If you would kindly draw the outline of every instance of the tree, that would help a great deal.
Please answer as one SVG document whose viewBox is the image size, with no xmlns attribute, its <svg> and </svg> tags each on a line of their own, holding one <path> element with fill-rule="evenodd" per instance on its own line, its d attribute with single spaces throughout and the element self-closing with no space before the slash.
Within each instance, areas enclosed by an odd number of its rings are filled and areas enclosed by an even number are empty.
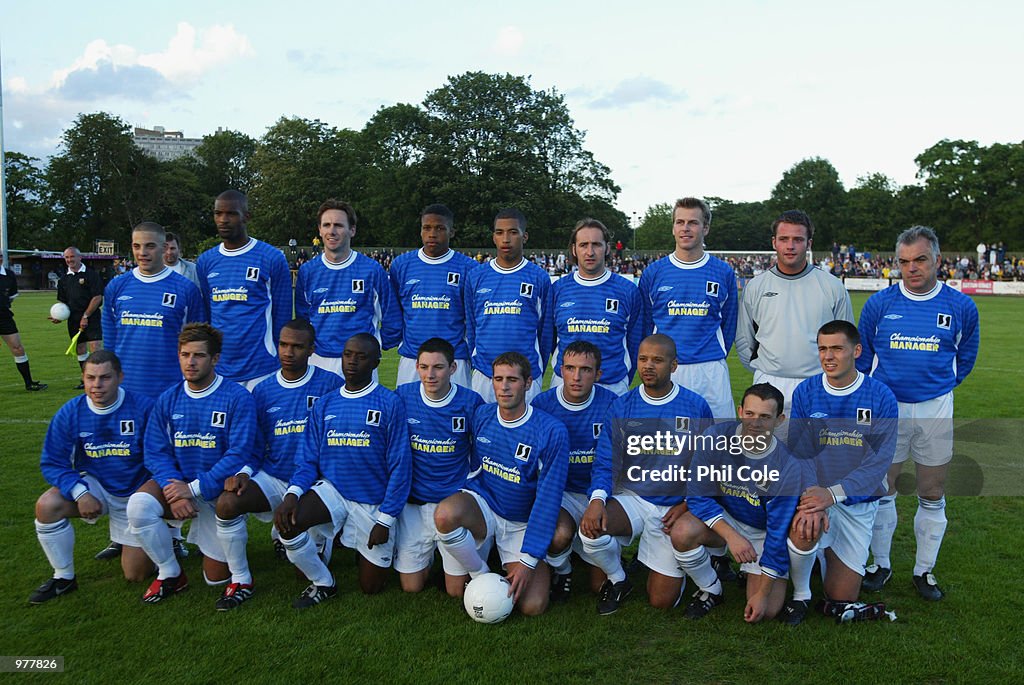
<svg viewBox="0 0 1024 685">
<path fill-rule="evenodd" d="M 635 245 L 637 250 L 655 250 L 668 252 L 675 250 L 675 242 L 672 232 L 672 223 L 673 205 L 668 203 L 661 203 L 648 207 L 636 230 Z M 629 245 L 624 239 L 624 244 Z"/>
<path fill-rule="evenodd" d="M 220 130 L 211 135 L 204 136 L 202 143 L 194 152 L 194 157 L 190 158 L 191 164 L 195 169 L 201 191 L 211 198 L 210 206 L 214 197 L 225 190 L 234 189 L 246 193 L 251 192 L 255 184 L 255 169 L 251 161 L 257 146 L 256 140 L 246 134 L 229 130 Z"/>
<path fill-rule="evenodd" d="M 18 152 L 6 151 L 4 162 L 8 239 L 9 246 L 16 249 L 55 249 L 56 245 L 52 244 L 51 219 L 49 209 L 45 202 L 46 184 L 44 173 L 38 164 L 40 160 Z"/>
<path fill-rule="evenodd" d="M 819 246 L 831 244 L 833 240 L 849 241 L 846 234 L 849 228 L 844 219 L 846 194 L 835 167 L 827 160 L 817 156 L 801 161 L 785 172 L 782 178 L 772 191 L 770 205 L 775 214 L 792 209 L 798 209 L 808 213 L 815 227 L 814 242 Z"/>
<path fill-rule="evenodd" d="M 894 238 L 898 185 L 890 178 L 878 172 L 858 178 L 856 187 L 847 192 L 846 219 L 849 230 L 845 240 L 852 242 L 862 250 L 891 250 Z M 819 242 L 819 250 L 829 246 Z"/>
<path fill-rule="evenodd" d="M 764 202 L 735 203 L 718 197 L 705 198 L 712 210 L 712 220 L 711 229 L 706 239 L 706 247 L 711 250 L 771 250 L 770 227 L 776 215 Z"/>
</svg>

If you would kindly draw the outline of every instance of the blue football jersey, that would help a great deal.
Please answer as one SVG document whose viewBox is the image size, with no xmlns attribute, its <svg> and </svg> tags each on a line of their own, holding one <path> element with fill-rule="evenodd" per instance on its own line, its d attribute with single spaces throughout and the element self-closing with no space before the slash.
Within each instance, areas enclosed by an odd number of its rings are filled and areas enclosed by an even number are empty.
<svg viewBox="0 0 1024 685">
<path fill-rule="evenodd" d="M 532 405 L 546 412 L 561 422 L 567 428 L 569 444 L 569 466 L 565 488 L 567 492 L 585 494 L 589 491 L 591 480 L 591 473 L 598 440 L 604 426 L 604 420 L 611 405 L 617 398 L 616 394 L 600 386 L 595 385 L 589 398 L 580 404 L 569 403 L 562 395 L 562 388 L 553 388 L 542 393 L 533 399 Z"/>
<path fill-rule="evenodd" d="M 639 290 L 631 280 L 607 271 L 599 278 L 590 280 L 582 278 L 577 270 L 553 282 L 551 289 L 552 303 L 550 307 L 555 328 L 556 343 L 554 365 L 554 373 L 560 376 L 562 356 L 566 347 L 574 341 L 585 340 L 596 345 L 602 352 L 602 383 L 615 384 L 627 378 L 631 381 L 635 372 L 637 353 L 643 332 L 642 317 L 642 303 Z"/>
<path fill-rule="evenodd" d="M 58 488 L 65 499 L 74 500 L 89 489 L 81 474 L 91 475 L 112 495 L 123 497 L 131 495 L 150 477 L 144 463 L 143 438 L 153 403 L 148 397 L 119 388 L 118 400 L 109 407 L 99 408 L 85 395 L 73 398 L 60 408 L 49 424 L 43 445 L 40 462 L 42 474 L 48 483 Z"/>
<path fill-rule="evenodd" d="M 243 381 L 270 374 L 278 368 L 277 343 L 280 330 L 292 317 L 291 276 L 287 261 L 279 249 L 251 237 L 242 248 L 229 250 L 222 244 L 201 254 L 196 263 L 201 291 L 205 299 L 209 322 L 223 334 L 223 347 L 216 371 L 229 380 Z"/>
<path fill-rule="evenodd" d="M 484 403 L 482 398 L 470 389 L 453 384 L 445 398 L 436 401 L 429 398 L 424 391 L 420 382 L 404 384 L 395 390 L 405 405 L 412 460 L 412 480 L 409 500 L 415 503 L 435 503 L 458 491 L 464 486 L 471 467 L 472 422 L 476 408 Z"/>
<path fill-rule="evenodd" d="M 393 260 L 388 275 L 400 308 L 403 325 L 399 355 L 412 359 L 416 358 L 419 347 L 429 338 L 442 337 L 454 346 L 456 359 L 469 359 L 469 352 L 466 340 L 466 317 L 463 291 L 467 284 L 467 274 L 479 264 L 473 259 L 452 249 L 439 258 L 428 257 L 421 249 L 400 254 Z"/>
<path fill-rule="evenodd" d="M 738 297 L 734 270 L 722 260 L 707 254 L 694 263 L 682 262 L 671 254 L 656 261 L 643 271 L 639 283 L 644 309 L 644 336 L 654 333 L 666 334 L 676 341 L 679 364 L 691 364 L 725 359 L 735 339 L 738 311 Z"/>
<path fill-rule="evenodd" d="M 352 250 L 349 257 L 342 263 L 329 262 L 324 255 L 303 264 L 298 273 L 295 290 L 296 317 L 308 319 L 316 331 L 316 352 L 323 357 L 341 358 L 347 339 L 358 333 L 371 333 L 381 344 L 383 349 L 389 349 L 398 344 L 401 333 L 401 315 L 385 271 L 378 261 Z"/>
<path fill-rule="evenodd" d="M 978 354 L 980 335 L 977 307 L 971 298 L 942 283 L 938 283 L 933 291 L 922 296 L 906 290 L 902 282 L 870 296 L 860 313 L 859 326 L 863 351 L 857 362 L 858 369 L 885 383 L 900 402 L 917 403 L 946 394 L 963 381 L 973 368 Z"/>
<path fill-rule="evenodd" d="M 253 389 L 252 394 L 256 407 L 259 436 L 256 448 L 260 469 L 277 478 L 286 482 L 290 481 L 296 465 L 296 457 L 300 454 L 309 415 L 315 402 L 320 398 L 340 388 L 345 381 L 337 374 L 310 365 L 305 374 L 295 381 L 286 380 L 280 371 L 262 381 Z"/>
<path fill-rule="evenodd" d="M 102 311 L 102 326 L 105 347 L 114 351 L 120 359 L 124 376 L 123 386 L 127 389 L 155 398 L 182 379 L 177 353 L 178 336 L 185 323 L 204 320 L 205 310 L 199 290 L 192 282 L 169 268 L 165 268 L 158 274 L 149 277 L 136 269 L 115 278 L 105 287 Z"/>
</svg>

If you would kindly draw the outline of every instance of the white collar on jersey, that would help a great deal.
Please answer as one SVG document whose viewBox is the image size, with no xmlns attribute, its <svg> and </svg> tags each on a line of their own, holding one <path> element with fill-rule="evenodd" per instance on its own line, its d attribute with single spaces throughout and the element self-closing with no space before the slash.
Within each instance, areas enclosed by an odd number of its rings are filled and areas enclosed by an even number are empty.
<svg viewBox="0 0 1024 685">
<path fill-rule="evenodd" d="M 672 384 L 672 390 L 665 396 L 661 398 L 652 398 L 647 394 L 643 385 L 639 385 L 639 394 L 642 400 L 647 404 L 655 406 L 667 404 L 676 398 L 679 393 L 679 386 L 674 381 Z"/>
<path fill-rule="evenodd" d="M 350 253 L 348 257 L 341 262 L 333 262 L 328 259 L 325 253 L 321 254 L 321 262 L 328 268 L 334 270 L 339 270 L 344 269 L 351 265 L 355 260 L 358 254 L 356 250 L 350 248 Z"/>
<path fill-rule="evenodd" d="M 450 247 L 446 253 L 438 257 L 431 257 L 424 252 L 423 248 L 420 248 L 417 252 L 418 258 L 422 261 L 428 264 L 440 264 L 448 261 L 454 256 L 454 251 Z"/>
<path fill-rule="evenodd" d="M 596 394 L 596 383 L 587 399 L 580 403 L 573 403 L 564 398 L 562 392 L 565 386 L 563 385 L 559 387 L 556 393 L 556 396 L 561 406 L 569 411 L 576 412 L 585 410 L 590 406 Z"/>
<path fill-rule="evenodd" d="M 421 398 L 425 405 L 432 408 L 439 408 L 447 406 L 455 397 L 457 392 L 457 386 L 455 383 L 451 383 L 449 392 L 440 400 L 434 400 L 428 397 L 422 384 L 420 382 L 419 390 Z"/>
<path fill-rule="evenodd" d="M 761 452 L 752 452 L 745 449 L 742 450 L 744 456 L 750 459 L 757 460 L 763 459 L 765 458 L 774 452 L 778 445 L 778 441 L 775 435 L 773 433 L 767 449 Z M 741 437 L 743 427 L 741 423 L 736 426 L 735 434 L 737 437 Z M 741 440 L 741 446 L 743 444 Z"/>
<path fill-rule="evenodd" d="M 600 285 L 608 281 L 612 274 L 607 268 L 602 275 L 598 277 L 590 279 L 583 277 L 578 270 L 572 272 L 572 277 L 577 284 L 588 287 Z"/>
<path fill-rule="evenodd" d="M 84 263 L 82 263 L 78 269 L 76 270 L 78 271 L 73 271 L 69 269 L 67 270 L 67 274 L 69 274 L 82 273 L 86 271 L 86 267 Z"/>
<path fill-rule="evenodd" d="M 306 384 L 313 378 L 315 366 L 309 365 L 304 375 L 293 381 L 286 379 L 283 375 L 281 370 L 278 370 L 275 375 L 277 382 L 282 388 L 289 389 L 293 389 L 304 386 Z"/>
<path fill-rule="evenodd" d="M 512 421 L 507 421 L 501 418 L 500 409 L 496 405 L 496 415 L 501 425 L 506 428 L 516 428 L 521 426 L 528 422 L 533 413 L 533 409 L 532 405 L 526 405 L 526 410 L 522 416 Z"/>
<path fill-rule="evenodd" d="M 255 247 L 258 241 L 254 238 L 248 237 L 246 244 L 236 249 L 229 249 L 222 243 L 217 247 L 221 255 L 231 257 L 239 256 L 246 253 Z"/>
<path fill-rule="evenodd" d="M 156 274 L 150 275 L 143 274 L 138 267 L 133 268 L 131 272 L 137 279 L 144 283 L 153 283 L 164 279 L 174 272 L 172 267 L 165 266 L 163 270 Z"/>
<path fill-rule="evenodd" d="M 87 406 L 92 412 L 98 415 L 106 415 L 111 414 L 118 410 L 123 403 L 125 396 L 125 391 L 123 387 L 119 387 L 117 400 L 114 403 L 107 407 L 97 407 L 92 400 L 92 399 L 86 396 Z"/>
<path fill-rule="evenodd" d="M 679 259 L 672 252 L 668 256 L 670 262 L 675 266 L 681 269 L 694 269 L 699 268 L 707 264 L 710 258 L 709 254 L 705 252 L 701 258 L 692 262 L 686 262 Z"/>
<path fill-rule="evenodd" d="M 224 379 L 219 374 L 215 374 L 215 379 L 211 384 L 202 390 L 198 391 L 195 391 L 190 388 L 187 381 L 183 381 L 186 394 L 190 397 L 196 399 L 207 397 L 215 392 L 221 385 Z"/>
<path fill-rule="evenodd" d="M 860 388 L 864 381 L 864 374 L 858 370 L 856 379 L 850 384 L 842 388 L 834 388 L 829 383 L 827 377 L 823 372 L 821 375 L 823 389 L 829 394 L 835 396 L 846 396 L 851 394 Z"/>
<path fill-rule="evenodd" d="M 516 272 L 526 266 L 529 262 L 524 257 L 519 264 L 511 268 L 506 268 L 499 266 L 497 258 L 492 259 L 487 263 L 497 272 L 503 274 L 508 274 Z"/>
<path fill-rule="evenodd" d="M 939 294 L 943 285 L 942 281 L 937 281 L 936 284 L 929 292 L 921 294 L 915 293 L 906 288 L 905 283 L 901 280 L 899 283 L 900 292 L 907 298 L 913 301 L 926 301 L 930 300 Z"/>
<path fill-rule="evenodd" d="M 372 381 L 367 386 L 356 392 L 348 391 L 344 385 L 339 391 L 341 396 L 346 399 L 355 399 L 367 396 L 377 388 L 379 384 L 377 381 Z"/>
</svg>

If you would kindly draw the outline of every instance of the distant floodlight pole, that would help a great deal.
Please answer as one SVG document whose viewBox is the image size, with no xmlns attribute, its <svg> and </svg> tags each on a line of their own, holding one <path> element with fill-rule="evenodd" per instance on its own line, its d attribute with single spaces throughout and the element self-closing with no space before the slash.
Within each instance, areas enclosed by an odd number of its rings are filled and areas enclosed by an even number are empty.
<svg viewBox="0 0 1024 685">
<path fill-rule="evenodd" d="M 636 234 L 638 230 L 639 226 L 637 212 L 633 210 L 632 215 L 632 224 L 631 222 L 633 240 L 632 241 L 632 251 L 635 252 L 636 250 Z"/>
</svg>

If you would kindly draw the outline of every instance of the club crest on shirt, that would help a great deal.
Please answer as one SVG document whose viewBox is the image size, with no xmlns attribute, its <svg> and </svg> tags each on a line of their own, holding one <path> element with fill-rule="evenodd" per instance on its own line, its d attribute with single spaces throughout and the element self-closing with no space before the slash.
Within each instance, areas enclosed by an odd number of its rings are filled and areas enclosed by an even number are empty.
<svg viewBox="0 0 1024 685">
<path fill-rule="evenodd" d="M 245 280 L 250 281 L 258 281 L 259 279 L 260 270 L 259 267 L 249 266 L 246 270 Z"/>
<path fill-rule="evenodd" d="M 602 431 L 603 423 L 592 423 L 592 430 L 593 438 L 598 439 Z"/>
<path fill-rule="evenodd" d="M 859 425 L 871 425 L 872 421 L 872 410 L 869 408 L 865 408 L 857 407 L 856 422 Z"/>
<path fill-rule="evenodd" d="M 457 272 L 447 272 L 447 284 L 451 286 L 458 286 L 460 282 L 460 274 Z"/>
<path fill-rule="evenodd" d="M 675 416 L 675 432 L 685 432 L 689 431 L 690 427 L 690 417 Z"/>
<path fill-rule="evenodd" d="M 714 281 L 706 281 L 706 294 L 714 297 L 718 297 L 720 284 Z"/>
<path fill-rule="evenodd" d="M 369 409 L 367 412 L 365 423 L 370 426 L 380 426 L 381 412 L 378 410 Z"/>
<path fill-rule="evenodd" d="M 131 435 L 135 435 L 135 424 L 134 420 L 122 420 L 119 422 L 120 426 L 120 435 L 125 436 Z"/>
<path fill-rule="evenodd" d="M 609 313 L 618 313 L 619 309 L 619 300 L 611 298 L 606 298 L 605 305 L 605 311 Z"/>
<path fill-rule="evenodd" d="M 520 295 L 524 297 L 528 297 L 532 298 L 534 286 L 530 283 L 520 283 Z"/>
<path fill-rule="evenodd" d="M 951 328 L 952 318 L 951 314 L 943 313 L 937 313 L 937 319 L 936 324 L 938 328 L 946 330 L 950 330 Z"/>
<path fill-rule="evenodd" d="M 217 411 L 213 411 L 211 417 L 211 426 L 216 427 L 223 428 L 226 424 L 226 412 Z"/>
<path fill-rule="evenodd" d="M 528 461 L 532 450 L 532 446 L 521 443 L 518 443 L 516 449 L 514 456 L 516 460 L 523 461 Z"/>
<path fill-rule="evenodd" d="M 365 283 L 363 279 L 352 279 L 351 284 L 351 293 L 365 293 Z"/>
<path fill-rule="evenodd" d="M 452 432 L 456 432 L 461 433 L 465 432 L 465 416 L 453 416 L 451 426 L 452 424 Z"/>
<path fill-rule="evenodd" d="M 162 294 L 162 305 L 166 307 L 173 308 L 176 302 L 176 293 L 166 293 L 166 292 Z"/>
</svg>

